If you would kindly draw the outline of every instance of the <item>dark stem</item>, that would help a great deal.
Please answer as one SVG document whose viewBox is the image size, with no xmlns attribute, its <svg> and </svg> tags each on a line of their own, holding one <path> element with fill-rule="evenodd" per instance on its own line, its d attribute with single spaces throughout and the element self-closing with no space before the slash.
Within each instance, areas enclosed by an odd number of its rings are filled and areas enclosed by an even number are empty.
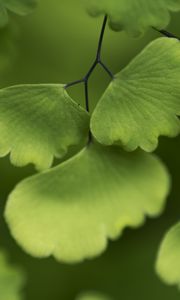
<svg viewBox="0 0 180 300">
<path fill-rule="evenodd" d="M 79 79 L 81 80 L 77 80 L 73 82 L 66 84 L 65 88 L 69 88 L 70 87 L 76 85 L 80 83 L 83 83 L 84 81 L 84 79 Z"/>
<path fill-rule="evenodd" d="M 113 74 L 106 65 L 102 62 L 101 57 L 101 53 L 104 35 L 107 22 L 107 15 L 105 15 L 103 22 L 101 31 L 99 39 L 97 51 L 95 60 L 87 73 L 84 77 L 83 79 L 77 80 L 70 83 L 65 86 L 65 88 L 66 88 L 82 83 L 84 83 L 85 91 L 85 99 L 86 109 L 89 113 L 89 97 L 88 82 L 91 75 L 98 64 L 103 67 L 103 68 L 108 74 L 111 78 L 112 79 L 114 79 L 114 75 Z M 92 138 L 91 132 L 89 132 L 89 142 L 91 142 Z"/>
<path fill-rule="evenodd" d="M 99 63 L 102 67 L 109 75 L 112 79 L 114 79 L 114 75 L 106 65 L 101 61 L 99 61 Z"/>
<path fill-rule="evenodd" d="M 99 62 L 101 61 L 101 53 L 103 40 L 106 26 L 107 22 L 107 14 L 104 18 L 104 19 L 100 35 L 98 46 L 96 58 L 96 61 Z"/>
<path fill-rule="evenodd" d="M 85 97 L 86 109 L 89 113 L 89 99 L 88 84 L 88 80 L 86 80 L 84 84 L 85 90 Z M 89 135 L 88 144 L 90 144 L 92 140 L 92 135 L 90 129 L 89 131 Z"/>
<path fill-rule="evenodd" d="M 153 27 L 154 30 L 169 38 L 174 38 L 180 40 L 180 38 L 172 33 L 165 30 L 158 30 L 158 29 Z"/>
<path fill-rule="evenodd" d="M 95 60 L 85 76 L 84 77 L 84 78 L 77 80 L 67 84 L 65 87 L 66 88 L 82 83 L 84 83 L 85 87 L 86 108 L 89 113 L 89 103 L 88 86 L 88 81 L 91 75 L 98 64 L 103 67 L 103 68 L 111 78 L 112 79 L 114 79 L 114 75 L 113 74 L 106 65 L 102 62 L 101 57 L 101 53 L 103 41 L 105 30 L 107 22 L 107 14 L 104 18 L 102 27 L 99 39 L 98 46 L 98 47 Z"/>
<path fill-rule="evenodd" d="M 89 113 L 89 99 L 88 84 L 88 80 L 86 80 L 84 85 L 85 87 L 85 97 L 86 109 Z"/>
<path fill-rule="evenodd" d="M 83 80 L 85 82 L 89 80 L 89 78 L 96 67 L 97 65 L 97 61 L 95 60 L 91 67 L 85 76 Z"/>
</svg>

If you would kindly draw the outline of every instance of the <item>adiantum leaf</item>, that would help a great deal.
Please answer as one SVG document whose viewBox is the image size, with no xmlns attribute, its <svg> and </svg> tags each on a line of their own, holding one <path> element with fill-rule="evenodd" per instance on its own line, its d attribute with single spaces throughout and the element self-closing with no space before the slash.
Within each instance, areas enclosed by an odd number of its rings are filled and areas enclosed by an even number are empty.
<svg viewBox="0 0 180 300">
<path fill-rule="evenodd" d="M 173 285 L 177 284 L 179 288 L 180 286 L 180 223 L 177 224 L 171 228 L 165 236 L 160 248 L 157 260 L 156 266 L 157 272 L 162 279 L 168 284 Z"/>
<path fill-rule="evenodd" d="M 11 232 L 13 236 L 25 251 L 36 257 L 43 257 L 54 256 L 57 260 L 71 263 L 80 261 L 84 259 L 93 257 L 101 253 L 106 247 L 107 243 L 107 239 L 116 239 L 122 232 L 126 226 L 135 227 L 142 225 L 144 223 L 146 215 L 152 217 L 159 215 L 164 207 L 167 194 L 169 190 L 169 177 L 165 168 L 158 158 L 142 151 L 128 153 L 115 146 L 109 147 L 104 147 L 100 145 L 90 144 L 71 159 L 56 167 L 22 181 L 15 189 L 10 196 L 8 200 L 5 212 L 5 217 Z"/>
<path fill-rule="evenodd" d="M 38 170 L 48 168 L 53 163 L 53 157 L 61 157 L 66 153 L 69 146 L 87 142 L 89 127 L 89 116 L 86 111 L 73 101 L 65 90 L 64 85 L 52 84 L 41 85 L 26 85 L 7 88 L 0 90 L 0 157 L 4 156 L 10 153 L 10 158 L 13 164 L 19 166 L 23 166 L 29 163 L 34 163 Z"/>
<path fill-rule="evenodd" d="M 161 135 L 173 137 L 180 133 L 180 123 L 178 117 L 180 114 L 180 42 L 175 39 L 159 38 L 146 47 L 123 71 L 117 74 L 105 92 L 97 106 L 93 114 L 91 122 L 91 131 L 99 142 L 106 145 L 117 144 L 122 145 L 126 150 L 131 151 L 139 147 L 148 152 L 152 151 L 158 146 L 158 137 Z"/>
<path fill-rule="evenodd" d="M 5 26 L 8 22 L 9 19 L 8 12 L 12 12 L 17 14 L 21 16 L 23 16 L 27 14 L 32 11 L 36 4 L 36 0 L 0 0 L 0 27 L 1 27 Z"/>
<path fill-rule="evenodd" d="M 87 292 L 83 293 L 76 298 L 75 300 L 112 300 L 111 298 L 101 293 L 95 292 L 94 292 L 90 291 L 92 292 Z"/>
<path fill-rule="evenodd" d="M 10 265 L 4 252 L 0 251 L 0 298 L 3 300 L 22 300 L 22 290 L 24 285 L 24 281 L 25 281 L 23 272 L 21 270 L 17 269 L 13 266 Z"/>
<path fill-rule="evenodd" d="M 85 0 L 90 14 L 94 16 L 102 14 L 108 14 L 110 21 L 110 25 L 113 30 L 125 30 L 129 33 L 134 35 L 138 35 L 145 32 L 149 27 L 155 27 L 159 29 L 165 28 L 168 24 L 170 20 L 170 12 L 176 12 L 180 10 L 180 0 Z"/>
</svg>

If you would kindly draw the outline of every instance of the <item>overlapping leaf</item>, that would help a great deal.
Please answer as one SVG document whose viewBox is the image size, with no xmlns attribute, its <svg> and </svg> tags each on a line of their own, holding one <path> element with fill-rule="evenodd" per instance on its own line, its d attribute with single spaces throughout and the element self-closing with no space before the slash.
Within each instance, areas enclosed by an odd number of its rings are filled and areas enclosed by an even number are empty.
<svg viewBox="0 0 180 300">
<path fill-rule="evenodd" d="M 54 157 L 60 157 L 64 155 L 70 145 L 78 144 L 86 141 L 88 135 L 89 125 L 89 117 L 85 110 L 76 104 L 68 95 L 63 85 L 53 85 L 48 84 L 44 85 L 26 85 L 7 88 L 0 90 L 0 156 L 4 156 L 10 152 L 12 163 L 19 166 L 23 166 L 29 163 L 34 163 L 38 169 L 43 169 L 49 167 L 52 163 Z"/>
<path fill-rule="evenodd" d="M 12 12 L 22 16 L 27 14 L 30 12 L 31 12 L 35 5 L 36 1 L 34 0 L 0 0 L 0 27 L 1 27 L 7 24 L 9 19 L 8 12 Z"/>
<path fill-rule="evenodd" d="M 3 254 L 1 250 L 0 255 L 0 298 L 3 300 L 22 300 L 22 290 L 24 283 L 24 276 L 22 272 L 17 269 L 13 267 L 8 263 L 4 253 Z"/>
<path fill-rule="evenodd" d="M 104 147 L 99 145 L 91 144 L 75 156 L 61 165 L 25 180 L 17 186 L 10 196 L 7 204 L 5 216 L 12 234 L 19 244 L 30 254 L 37 257 L 46 257 L 52 255 L 58 260 L 68 262 L 78 262 L 85 258 L 89 258 L 99 254 L 106 248 L 108 238 L 113 239 L 117 238 L 126 226 L 135 227 L 141 225 L 144 221 L 146 215 L 151 216 L 155 216 L 161 213 L 164 206 L 166 197 L 169 190 L 169 178 L 165 168 L 159 160 L 154 156 L 140 151 L 129 154 L 123 151 L 118 147 Z"/>
<path fill-rule="evenodd" d="M 165 28 L 168 24 L 170 19 L 170 12 L 175 12 L 180 10 L 180 0 L 86 0 L 89 11 L 92 15 L 106 14 L 109 16 L 112 29 L 116 30 L 120 30 L 124 29 L 129 33 L 134 35 L 138 35 L 143 32 L 149 27 L 153 26 L 157 28 L 161 29 Z"/>
<path fill-rule="evenodd" d="M 77 297 L 76 300 L 110 300 L 110 298 L 106 296 L 101 294 L 102 293 L 92 292 L 86 292 L 88 293 L 84 293 Z"/>
<path fill-rule="evenodd" d="M 178 117 L 180 114 L 180 42 L 174 39 L 161 38 L 154 41 L 148 46 L 121 72 L 117 74 L 98 104 L 93 114 L 91 122 L 91 128 L 94 135 L 99 142 L 106 145 L 117 144 L 123 145 L 125 149 L 131 151 L 139 147 L 146 151 L 152 151 L 157 147 L 158 141 L 158 136 L 163 135 L 173 137 L 180 133 L 180 123 Z"/>
<path fill-rule="evenodd" d="M 177 284 L 180 288 L 180 222 L 170 229 L 170 230 L 166 235 L 161 245 L 157 261 L 157 266 L 156 264 L 157 271 L 160 276 L 166 283 L 171 284 Z"/>
</svg>

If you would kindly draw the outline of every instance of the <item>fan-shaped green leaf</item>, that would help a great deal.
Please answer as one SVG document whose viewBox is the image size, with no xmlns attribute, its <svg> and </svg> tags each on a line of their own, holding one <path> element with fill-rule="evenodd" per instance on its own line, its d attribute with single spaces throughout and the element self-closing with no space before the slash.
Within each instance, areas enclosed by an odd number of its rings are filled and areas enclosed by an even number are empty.
<svg viewBox="0 0 180 300">
<path fill-rule="evenodd" d="M 84 293 L 77 297 L 76 300 L 110 300 L 110 298 L 106 296 L 96 292 L 86 292 L 88 293 Z"/>
<path fill-rule="evenodd" d="M 38 169 L 43 169 L 48 167 L 52 164 L 53 156 L 60 157 L 64 155 L 70 145 L 78 144 L 86 141 L 88 135 L 89 125 L 89 117 L 85 110 L 76 104 L 68 95 L 63 85 L 50 85 L 26 85 L 7 88 L 0 90 L 0 156 L 4 156 L 11 151 L 11 161 L 16 165 L 23 166 L 29 163 L 34 163 Z"/>
<path fill-rule="evenodd" d="M 8 20 L 8 11 L 15 13 L 22 16 L 27 14 L 30 12 L 31 12 L 35 5 L 36 1 L 37 0 L 0 0 L 0 27 L 1 27 L 7 24 Z"/>
<path fill-rule="evenodd" d="M 166 283 L 171 284 L 177 284 L 180 288 L 180 222 L 170 229 L 170 230 L 166 235 L 161 245 L 157 261 L 157 266 L 156 264 L 157 271 L 160 276 Z"/>
<path fill-rule="evenodd" d="M 117 74 L 98 104 L 93 114 L 91 122 L 91 128 L 94 135 L 99 142 L 106 145 L 117 144 L 122 144 L 126 150 L 134 150 L 139 147 L 146 151 L 152 151 L 157 147 L 158 141 L 158 136 L 163 135 L 173 137 L 180 133 L 180 123 L 177 116 L 180 116 L 180 42 L 174 39 L 160 38 L 153 42 L 140 54 L 121 72 Z"/>
<path fill-rule="evenodd" d="M 165 201 L 169 188 L 169 177 L 164 167 L 156 157 L 150 155 L 140 151 L 129 154 L 118 147 L 105 147 L 93 144 L 85 148 L 73 158 L 54 168 L 25 180 L 17 186 L 10 196 L 7 204 L 5 216 L 11 230 L 12 234 L 20 245 L 30 254 L 37 257 L 46 257 L 52 255 L 59 260 L 69 262 L 76 262 L 99 254 L 106 248 L 107 238 L 116 239 L 126 226 L 136 227 L 144 223 L 145 215 L 154 216 L 160 214 L 164 206 Z"/>
<path fill-rule="evenodd" d="M 161 29 L 165 28 L 168 24 L 170 20 L 170 12 L 175 12 L 180 10 L 180 0 L 98 0 L 86 0 L 89 11 L 91 15 L 95 16 L 101 14 L 107 14 L 110 19 L 110 24 L 113 30 L 125 30 L 129 33 L 134 35 L 138 35 L 145 32 L 148 27 L 152 26 Z"/>
<path fill-rule="evenodd" d="M 0 252 L 0 298 L 3 300 L 22 300 L 22 295 L 21 291 L 23 287 L 24 283 L 24 279 L 23 274 L 20 270 L 16 269 L 10 265 L 9 264 L 4 254 L 5 253 Z"/>
</svg>

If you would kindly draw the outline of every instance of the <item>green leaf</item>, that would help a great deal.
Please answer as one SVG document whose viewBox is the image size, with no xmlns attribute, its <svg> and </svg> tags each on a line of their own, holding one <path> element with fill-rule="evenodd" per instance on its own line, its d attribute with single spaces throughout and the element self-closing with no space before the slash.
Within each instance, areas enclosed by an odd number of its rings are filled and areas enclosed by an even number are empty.
<svg viewBox="0 0 180 300">
<path fill-rule="evenodd" d="M 88 292 L 84 293 L 77 297 L 76 300 L 110 300 L 110 298 L 106 296 L 96 292 Z"/>
<path fill-rule="evenodd" d="M 106 145 L 119 144 L 123 146 L 126 150 L 131 151 L 139 147 L 146 151 L 152 151 L 158 146 L 158 136 L 163 135 L 173 137 L 180 133 L 180 123 L 177 116 L 180 116 L 180 42 L 174 39 L 161 38 L 154 41 L 148 46 L 121 72 L 117 74 L 102 97 L 93 114 L 91 122 L 91 130 L 96 139 L 101 143 Z"/>
<path fill-rule="evenodd" d="M 161 245 L 157 260 L 156 268 L 159 275 L 166 283 L 171 285 L 176 284 L 180 287 L 180 223 L 178 223 L 168 231 L 168 232 L 165 236 L 163 241 Z"/>
<path fill-rule="evenodd" d="M 9 18 L 8 15 L 8 11 L 15 13 L 19 15 L 23 16 L 31 12 L 35 6 L 36 2 L 36 0 L 0 0 L 0 27 L 1 27 L 5 26 L 8 22 Z"/>
<path fill-rule="evenodd" d="M 0 91 L 0 156 L 4 156 L 11 152 L 10 158 L 12 163 L 18 166 L 23 166 L 29 163 L 34 163 L 39 170 L 49 167 L 53 161 L 53 156 L 58 157 L 62 157 L 66 153 L 69 146 L 78 144 L 86 141 L 89 129 L 89 117 L 85 110 L 76 104 L 68 95 L 63 85 L 53 84 L 45 84 L 43 85 L 30 85 L 18 86 L 2 89 Z"/>
<path fill-rule="evenodd" d="M 159 215 L 164 207 L 166 197 L 169 190 L 169 177 L 164 167 L 161 163 L 158 158 L 140 151 L 129 154 L 118 147 L 104 147 L 100 145 L 91 144 L 85 148 L 73 158 L 54 168 L 32 177 L 25 180 L 17 186 L 10 196 L 7 205 L 5 215 L 8 224 L 12 234 L 18 243 L 30 254 L 36 257 L 47 257 L 52 255 L 58 260 L 68 262 L 77 262 L 87 258 L 93 257 L 101 253 L 106 247 L 107 243 L 107 239 L 115 239 L 121 234 L 123 229 L 127 226 L 134 227 L 140 226 L 144 223 L 146 215 L 151 217 Z"/>
<path fill-rule="evenodd" d="M 22 290 L 24 283 L 24 274 L 19 270 L 13 267 L 9 264 L 5 255 L 1 250 L 0 252 L 0 296 L 2 300 L 22 300 Z"/>
<path fill-rule="evenodd" d="M 18 42 L 17 42 L 19 37 L 18 32 L 17 25 L 15 22 L 11 22 L 8 26 L 1 28 L 0 29 L 0 78 L 4 77 L 4 71 L 7 71 L 12 65 L 14 61 L 17 54 L 17 46 Z"/>
<path fill-rule="evenodd" d="M 90 0 L 86 0 L 88 9 L 91 15 L 96 16 L 96 15 L 107 14 L 110 20 L 110 25 L 113 30 L 124 30 L 131 34 L 135 35 L 135 36 L 145 32 L 149 27 L 155 27 L 159 29 L 165 28 L 168 24 L 170 20 L 170 12 L 176 12 L 180 10 L 180 0 L 155 0 L 157 1 L 149 0 Z"/>
</svg>

